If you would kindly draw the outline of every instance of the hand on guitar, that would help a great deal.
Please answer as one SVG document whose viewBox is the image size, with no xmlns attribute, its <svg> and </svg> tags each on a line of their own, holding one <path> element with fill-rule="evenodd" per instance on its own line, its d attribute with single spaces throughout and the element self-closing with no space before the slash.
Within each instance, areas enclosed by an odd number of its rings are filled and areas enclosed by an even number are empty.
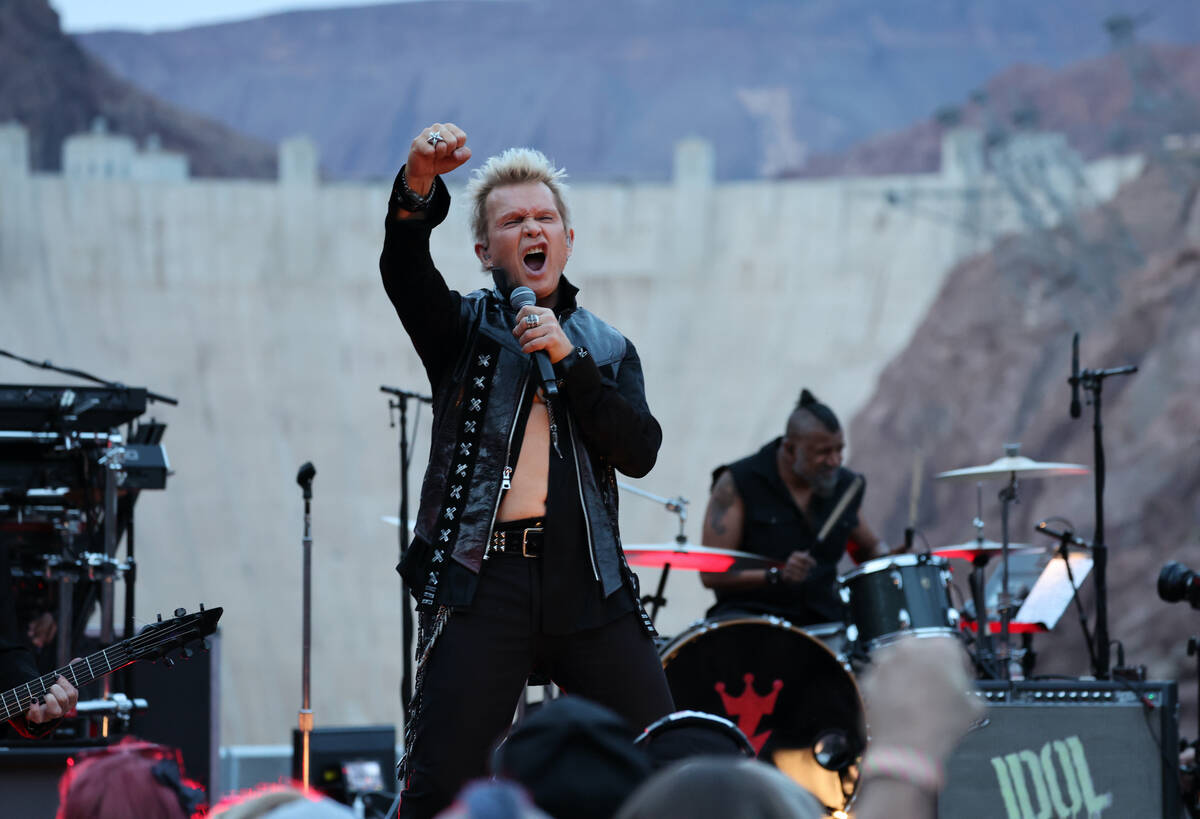
<svg viewBox="0 0 1200 819">
<path fill-rule="evenodd" d="M 61 718 L 75 708 L 78 698 L 78 691 L 65 677 L 60 675 L 44 696 L 44 702 L 33 704 L 26 713 L 26 718 L 30 723 L 39 724 Z"/>
</svg>

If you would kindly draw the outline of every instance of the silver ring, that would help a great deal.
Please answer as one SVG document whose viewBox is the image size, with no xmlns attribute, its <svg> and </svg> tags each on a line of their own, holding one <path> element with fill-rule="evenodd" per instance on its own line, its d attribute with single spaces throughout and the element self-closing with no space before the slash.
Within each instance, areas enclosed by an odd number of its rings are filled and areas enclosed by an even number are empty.
<svg viewBox="0 0 1200 819">
<path fill-rule="evenodd" d="M 429 133 L 426 139 L 427 143 L 436 148 L 436 146 L 439 142 L 443 142 L 446 140 L 441 135 L 439 130 L 434 130 Z"/>
<path fill-rule="evenodd" d="M 540 323 L 540 317 L 536 314 L 526 315 L 525 320 L 526 325 L 530 327 L 537 327 Z"/>
</svg>

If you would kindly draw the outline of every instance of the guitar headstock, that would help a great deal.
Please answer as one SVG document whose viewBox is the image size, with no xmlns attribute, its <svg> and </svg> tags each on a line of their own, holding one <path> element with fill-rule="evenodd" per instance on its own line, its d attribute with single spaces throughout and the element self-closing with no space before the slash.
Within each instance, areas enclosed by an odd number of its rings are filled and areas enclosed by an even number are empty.
<svg viewBox="0 0 1200 819">
<path fill-rule="evenodd" d="M 137 635 L 125 641 L 131 660 L 155 660 L 163 658 L 171 651 L 185 647 L 214 633 L 223 611 L 220 607 L 207 609 L 202 606 L 199 611 L 188 615 L 182 607 L 174 611 L 175 617 L 164 621 L 159 614 L 159 621 L 143 627 Z"/>
</svg>

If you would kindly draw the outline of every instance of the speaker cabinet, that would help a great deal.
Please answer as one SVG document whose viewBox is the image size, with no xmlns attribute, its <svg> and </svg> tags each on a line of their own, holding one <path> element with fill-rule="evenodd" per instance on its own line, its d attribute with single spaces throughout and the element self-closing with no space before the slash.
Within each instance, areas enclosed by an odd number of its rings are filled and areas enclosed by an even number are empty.
<svg viewBox="0 0 1200 819">
<path fill-rule="evenodd" d="M 210 797 L 219 791 L 219 783 L 213 781 L 219 770 L 219 732 L 220 716 L 219 701 L 220 637 L 219 632 L 207 638 L 210 647 L 209 651 L 198 651 L 189 659 L 178 659 L 171 668 L 162 663 L 138 663 L 131 667 L 130 695 L 147 700 L 147 711 L 133 715 L 129 732 L 142 739 L 177 748 L 182 752 L 187 777 L 202 784 Z"/>
<path fill-rule="evenodd" d="M 19 741 L 0 746 L 0 815 L 7 817 L 53 817 L 58 808 L 58 781 L 67 768 L 68 760 L 81 751 L 104 747 L 102 743 L 74 744 L 61 744 L 50 741 Z"/>
<path fill-rule="evenodd" d="M 309 784 L 334 800 L 347 804 L 351 802 L 353 793 L 379 790 L 396 791 L 396 729 L 390 725 L 369 726 L 327 727 L 314 728 L 310 736 L 310 771 Z M 297 781 L 302 780 L 302 733 L 297 729 L 293 729 L 292 776 Z"/>
<path fill-rule="evenodd" d="M 979 682 L 979 695 L 987 700 L 989 708 L 985 720 L 967 734 L 946 764 L 946 787 L 939 796 L 938 819 L 1039 819 L 1157 817 L 1176 819 L 1182 814 L 1177 781 L 1178 708 L 1175 682 L 1073 681 Z"/>
</svg>

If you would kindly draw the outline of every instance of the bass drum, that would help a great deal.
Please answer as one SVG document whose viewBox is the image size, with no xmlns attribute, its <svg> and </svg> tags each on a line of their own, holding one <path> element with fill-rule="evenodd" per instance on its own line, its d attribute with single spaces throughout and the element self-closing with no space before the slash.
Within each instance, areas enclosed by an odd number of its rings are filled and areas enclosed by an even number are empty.
<svg viewBox="0 0 1200 819">
<path fill-rule="evenodd" d="M 858 777 L 858 764 L 866 744 L 863 704 L 856 683 L 837 656 L 821 641 L 779 617 L 749 616 L 698 622 L 662 648 L 661 657 L 676 708 L 706 712 L 729 719 L 748 737 L 760 760 L 773 764 L 812 793 L 830 810 L 845 810 L 853 799 Z"/>
</svg>

